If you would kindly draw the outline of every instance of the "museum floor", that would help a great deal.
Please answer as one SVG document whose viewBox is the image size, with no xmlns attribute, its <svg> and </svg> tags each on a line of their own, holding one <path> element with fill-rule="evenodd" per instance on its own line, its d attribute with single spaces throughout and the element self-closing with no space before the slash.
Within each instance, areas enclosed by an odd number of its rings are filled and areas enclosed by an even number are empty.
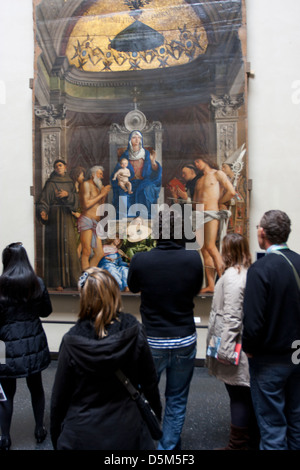
<svg viewBox="0 0 300 470">
<path fill-rule="evenodd" d="M 194 375 L 191 385 L 186 418 L 182 436 L 182 450 L 211 450 L 222 446 L 227 443 L 230 418 L 229 415 L 229 402 L 224 384 L 208 374 L 206 368 L 202 367 L 195 367 Z M 26 386 L 25 379 L 18 379 L 11 432 L 12 444 L 11 451 L 18 450 L 53 450 L 49 433 L 44 443 L 37 445 L 33 435 L 34 427 L 34 423 L 29 392 Z M 56 369 L 57 362 L 53 360 L 48 369 L 43 372 L 43 379 L 46 396 L 46 403 L 45 424 L 49 430 L 49 406 L 52 386 Z M 164 376 L 162 376 L 160 386 L 163 398 Z"/>
</svg>

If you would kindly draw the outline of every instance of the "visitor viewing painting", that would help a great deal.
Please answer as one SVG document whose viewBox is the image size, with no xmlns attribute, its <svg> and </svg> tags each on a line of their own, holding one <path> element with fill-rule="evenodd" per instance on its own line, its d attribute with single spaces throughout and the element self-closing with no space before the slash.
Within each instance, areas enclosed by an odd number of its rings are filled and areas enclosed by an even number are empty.
<svg viewBox="0 0 300 470">
<path fill-rule="evenodd" d="M 33 0 L 34 12 L 35 73 L 34 80 L 34 180 L 36 269 L 50 291 L 65 292 L 77 290 L 78 277 L 86 269 L 99 266 L 115 274 L 122 292 L 128 292 L 127 273 L 134 253 L 151 250 L 156 246 L 157 238 L 153 225 L 160 210 L 168 208 L 179 210 L 186 223 L 184 236 L 190 247 L 199 251 L 205 271 L 202 294 L 213 295 L 216 280 L 222 273 L 221 247 L 224 236 L 231 231 L 248 237 L 247 75 L 246 60 L 246 25 L 244 0 L 235 1 L 149 0 L 132 1 L 124 0 L 62 1 Z"/>
</svg>

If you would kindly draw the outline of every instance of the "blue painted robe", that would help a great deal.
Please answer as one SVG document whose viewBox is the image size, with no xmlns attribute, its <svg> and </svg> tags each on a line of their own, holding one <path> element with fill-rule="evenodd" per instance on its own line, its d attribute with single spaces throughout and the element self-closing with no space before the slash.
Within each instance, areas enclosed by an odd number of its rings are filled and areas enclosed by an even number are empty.
<svg viewBox="0 0 300 470">
<path fill-rule="evenodd" d="M 151 218 L 151 205 L 157 203 L 161 187 L 162 169 L 161 165 L 157 162 L 158 168 L 157 170 L 153 170 L 151 165 L 150 152 L 145 149 L 145 158 L 142 173 L 142 179 L 134 179 L 135 176 L 134 169 L 129 159 L 129 143 L 128 148 L 122 155 L 120 159 L 125 158 L 128 160 L 128 167 L 131 175 L 129 179 L 132 185 L 132 194 L 129 194 L 120 187 L 117 180 L 113 181 L 112 179 L 116 172 L 121 168 L 120 163 L 117 164 L 111 176 L 111 182 L 113 190 L 113 204 L 116 210 L 117 219 L 130 216 L 134 217 L 139 214 L 134 213 L 128 214 L 130 207 L 134 204 L 142 204 L 145 208 L 145 212 L 140 214 L 143 218 L 147 219 Z M 119 204 L 119 197 L 124 198 L 120 208 Z M 132 132 L 129 137 L 129 142 L 131 141 Z M 123 210 L 127 206 L 127 211 Z"/>
<path fill-rule="evenodd" d="M 124 291 L 127 286 L 127 279 L 129 267 L 122 259 L 121 254 L 117 253 L 110 253 L 103 257 L 99 262 L 98 267 L 106 270 L 115 278 L 118 283 L 120 290 Z"/>
</svg>

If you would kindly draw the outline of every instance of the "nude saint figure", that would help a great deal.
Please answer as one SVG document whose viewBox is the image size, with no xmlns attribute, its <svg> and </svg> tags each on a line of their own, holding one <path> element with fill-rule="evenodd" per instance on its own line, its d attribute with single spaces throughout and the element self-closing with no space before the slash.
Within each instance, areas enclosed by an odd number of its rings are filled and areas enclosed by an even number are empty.
<svg viewBox="0 0 300 470">
<path fill-rule="evenodd" d="M 100 204 L 104 203 L 107 195 L 112 187 L 110 185 L 104 186 L 102 182 L 103 176 L 103 168 L 99 166 L 95 166 L 90 169 L 90 178 L 81 184 L 79 193 L 82 212 L 78 220 L 78 229 L 82 246 L 81 265 L 82 270 L 86 270 L 87 268 L 97 266 L 102 257 L 104 256 L 101 239 L 97 236 L 96 229 L 100 218 L 97 214 L 97 210 Z M 92 248 L 93 250 L 93 254 L 91 258 Z"/>
<path fill-rule="evenodd" d="M 235 196 L 235 191 L 231 183 L 224 172 L 214 167 L 214 165 L 205 159 L 199 158 L 194 162 L 197 169 L 203 172 L 203 176 L 196 183 L 193 199 L 196 203 L 203 204 L 204 211 L 213 211 L 217 213 L 220 209 L 220 206 Z M 222 257 L 216 245 L 219 227 L 219 220 L 215 219 L 204 223 L 204 237 L 203 246 L 201 250 L 203 256 L 205 268 L 207 283 L 206 287 L 200 293 L 214 292 L 215 278 L 214 270 L 216 270 L 219 277 L 222 275 L 224 268 Z"/>
</svg>

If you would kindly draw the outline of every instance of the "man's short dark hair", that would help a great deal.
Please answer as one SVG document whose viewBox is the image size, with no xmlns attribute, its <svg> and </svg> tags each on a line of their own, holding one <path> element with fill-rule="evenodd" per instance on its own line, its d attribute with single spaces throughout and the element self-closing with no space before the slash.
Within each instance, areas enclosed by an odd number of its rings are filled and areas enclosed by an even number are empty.
<svg viewBox="0 0 300 470">
<path fill-rule="evenodd" d="M 56 159 L 53 164 L 53 167 L 54 169 L 57 163 L 61 163 L 66 166 L 66 162 L 62 159 Z"/>
<path fill-rule="evenodd" d="M 273 244 L 278 244 L 285 243 L 288 239 L 289 235 L 291 231 L 291 223 L 290 219 L 286 213 L 282 211 L 278 210 L 270 210 L 264 214 L 260 222 L 260 226 L 264 229 L 266 236 L 269 242 Z"/>
<path fill-rule="evenodd" d="M 183 245 L 187 242 L 184 236 L 184 221 L 183 214 L 181 210 L 170 210 L 166 209 L 159 212 L 153 224 L 153 236 L 161 240 L 170 240 L 174 241 L 178 244 Z"/>
<path fill-rule="evenodd" d="M 199 170 L 194 166 L 196 165 L 191 164 L 187 163 L 189 164 L 182 165 L 181 170 L 184 170 L 182 169 L 187 168 L 193 171 L 194 171 L 194 172 L 196 176 L 199 172 Z"/>
</svg>

